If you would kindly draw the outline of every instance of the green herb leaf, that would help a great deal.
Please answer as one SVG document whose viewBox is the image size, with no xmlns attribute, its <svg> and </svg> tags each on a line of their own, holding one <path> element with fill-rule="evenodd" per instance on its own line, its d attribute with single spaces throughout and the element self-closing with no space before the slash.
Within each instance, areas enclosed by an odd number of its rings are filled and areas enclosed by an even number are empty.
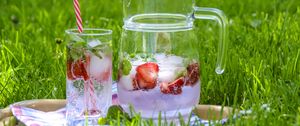
<svg viewBox="0 0 300 126">
<path fill-rule="evenodd" d="M 71 59 L 73 59 L 74 61 L 78 61 L 77 60 L 82 58 L 83 57 L 85 52 L 84 48 L 72 48 L 74 47 L 70 48 L 70 52 L 69 53 L 71 57 Z"/>
<path fill-rule="evenodd" d="M 83 48 L 87 46 L 87 42 L 83 41 L 76 41 L 78 42 L 74 42 L 72 45 L 72 48 Z"/>
<path fill-rule="evenodd" d="M 100 117 L 98 120 L 98 124 L 101 125 L 106 125 L 107 123 L 107 119 L 105 118 Z"/>
<path fill-rule="evenodd" d="M 102 57 L 99 53 L 99 50 L 95 49 L 90 49 L 92 53 L 100 59 L 102 59 Z"/>
<path fill-rule="evenodd" d="M 118 117 L 118 112 L 121 116 L 122 117 L 126 119 L 130 119 L 129 115 L 127 115 L 129 114 L 125 112 L 121 106 L 117 105 L 115 105 L 111 106 L 108 110 L 108 111 L 106 119 L 111 120 L 116 120 Z"/>
</svg>

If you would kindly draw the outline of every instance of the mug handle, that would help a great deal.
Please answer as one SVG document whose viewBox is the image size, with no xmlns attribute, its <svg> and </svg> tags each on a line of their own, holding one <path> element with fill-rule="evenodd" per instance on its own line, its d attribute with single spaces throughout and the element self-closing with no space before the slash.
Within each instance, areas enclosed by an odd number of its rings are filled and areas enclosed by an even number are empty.
<svg viewBox="0 0 300 126">
<path fill-rule="evenodd" d="M 219 25 L 220 28 L 219 33 L 219 42 L 217 60 L 215 72 L 218 74 L 222 74 L 224 72 L 226 65 L 227 52 L 228 44 L 227 40 L 228 38 L 228 21 L 225 15 L 221 10 L 214 8 L 198 7 L 194 7 L 193 19 L 197 19 L 212 20 L 216 21 Z"/>
</svg>

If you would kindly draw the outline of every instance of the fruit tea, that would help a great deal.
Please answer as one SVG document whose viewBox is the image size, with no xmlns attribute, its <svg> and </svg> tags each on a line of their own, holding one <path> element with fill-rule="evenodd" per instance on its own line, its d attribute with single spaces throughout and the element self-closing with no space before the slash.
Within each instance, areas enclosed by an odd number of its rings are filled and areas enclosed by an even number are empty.
<svg viewBox="0 0 300 126">
<path fill-rule="evenodd" d="M 68 125 L 92 125 L 97 124 L 98 118 L 106 115 L 108 109 L 111 104 L 112 100 L 112 53 L 111 46 L 110 42 L 102 42 L 97 39 L 90 38 L 86 40 L 80 39 L 78 37 L 74 40 L 70 41 L 67 46 L 67 87 L 67 111 L 66 115 L 67 117 Z M 74 39 L 74 35 L 72 35 L 73 39 Z"/>
<path fill-rule="evenodd" d="M 196 60 L 182 57 L 174 55 L 161 53 L 155 54 L 147 54 L 127 55 L 122 61 L 120 68 L 118 82 L 118 88 L 119 96 L 119 100 L 124 109 L 129 112 L 129 106 L 132 105 L 135 111 L 141 113 L 142 118 L 157 118 L 160 112 L 164 118 L 173 118 L 178 117 L 179 112 L 183 116 L 187 117 L 190 113 L 193 106 L 197 104 L 199 100 L 200 89 L 199 70 L 199 64 Z"/>
</svg>

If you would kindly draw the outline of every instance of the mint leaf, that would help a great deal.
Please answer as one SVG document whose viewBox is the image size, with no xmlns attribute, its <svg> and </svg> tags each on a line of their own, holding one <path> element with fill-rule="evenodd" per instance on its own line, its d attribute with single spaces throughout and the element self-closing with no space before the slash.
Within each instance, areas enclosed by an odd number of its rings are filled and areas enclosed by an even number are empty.
<svg viewBox="0 0 300 126">
<path fill-rule="evenodd" d="M 78 42 L 74 42 L 72 45 L 72 48 L 83 48 L 87 46 L 87 42 L 83 41 L 76 41 Z"/>
<path fill-rule="evenodd" d="M 93 48 L 89 50 L 91 51 L 91 52 L 100 59 L 102 59 L 102 57 L 99 53 L 99 50 Z"/>
<path fill-rule="evenodd" d="M 111 106 L 108 110 L 108 111 L 106 119 L 111 120 L 117 120 L 118 118 L 118 112 L 121 116 L 122 117 L 126 119 L 130 120 L 130 118 L 128 114 L 128 113 L 125 112 L 121 106 L 117 105 L 115 105 Z"/>
<path fill-rule="evenodd" d="M 68 45 L 68 55 L 71 57 L 69 58 L 75 61 L 82 58 L 84 56 L 87 45 L 85 44 L 88 44 L 84 41 L 71 41 Z"/>
</svg>

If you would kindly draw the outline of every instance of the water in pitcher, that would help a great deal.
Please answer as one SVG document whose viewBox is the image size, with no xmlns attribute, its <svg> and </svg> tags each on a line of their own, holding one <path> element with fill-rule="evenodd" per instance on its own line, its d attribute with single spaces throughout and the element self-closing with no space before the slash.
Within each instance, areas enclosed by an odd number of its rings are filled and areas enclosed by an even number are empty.
<svg viewBox="0 0 300 126">
<path fill-rule="evenodd" d="M 172 14 L 143 14 L 134 16 L 126 21 L 124 27 L 127 36 L 136 36 L 135 38 L 142 36 L 140 43 L 129 40 L 124 41 L 130 41 L 130 46 L 134 48 L 132 53 L 123 52 L 122 57 L 123 57 L 119 74 L 118 85 L 119 101 L 126 111 L 129 111 L 129 105 L 133 106 L 135 111 L 141 113 L 142 118 L 150 118 L 157 119 L 160 112 L 163 118 L 171 119 L 172 118 L 177 118 L 179 113 L 184 117 L 188 117 L 193 107 L 198 103 L 200 91 L 199 66 L 200 65 L 197 59 L 189 57 L 190 56 L 180 54 L 180 50 L 186 50 L 185 46 L 180 47 L 180 42 L 176 43 L 171 42 L 177 40 L 170 40 L 182 36 L 187 35 L 192 28 L 192 24 L 187 23 L 187 19 L 184 15 Z"/>
</svg>

